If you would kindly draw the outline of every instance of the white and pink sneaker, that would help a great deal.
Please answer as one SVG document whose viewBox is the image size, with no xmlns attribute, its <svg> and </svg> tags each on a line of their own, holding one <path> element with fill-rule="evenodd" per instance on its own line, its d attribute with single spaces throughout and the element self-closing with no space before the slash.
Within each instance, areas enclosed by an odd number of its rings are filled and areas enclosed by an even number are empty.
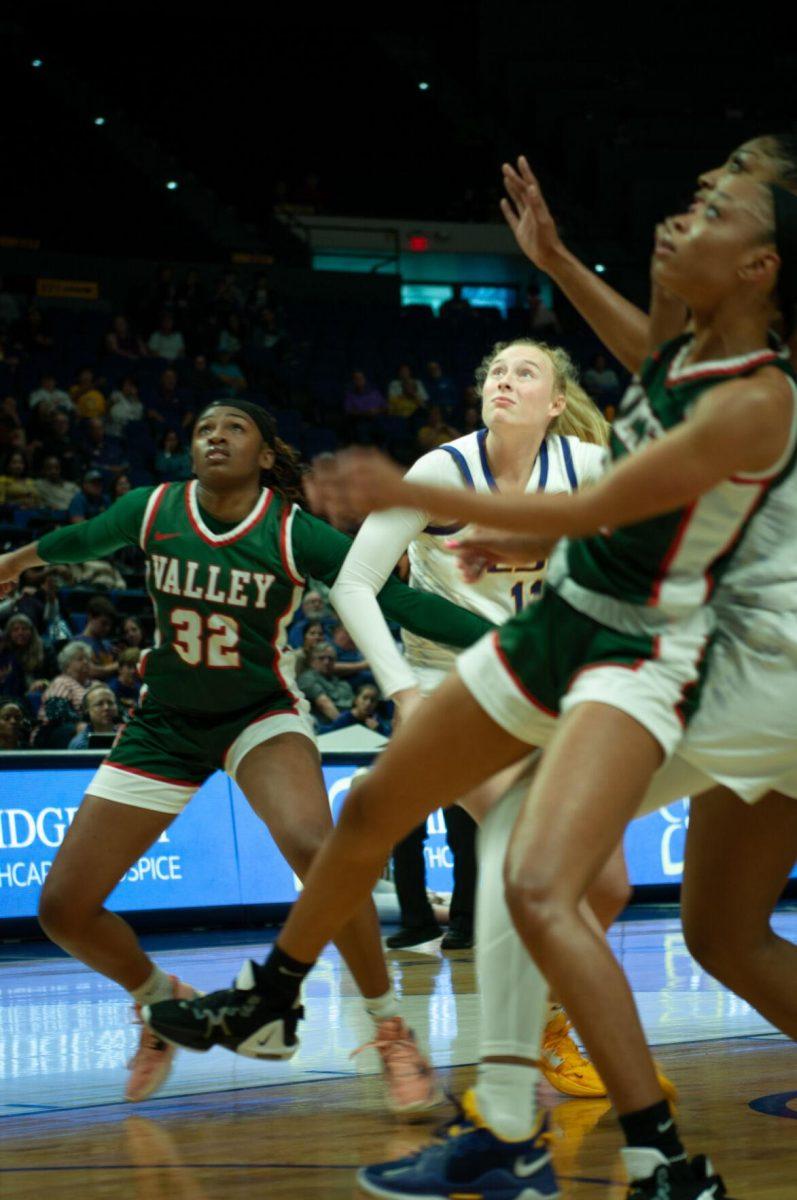
<svg viewBox="0 0 797 1200">
<path fill-rule="evenodd" d="M 353 1052 L 352 1057 L 367 1049 L 377 1049 L 382 1060 L 388 1107 L 395 1115 L 406 1116 L 422 1113 L 441 1104 L 446 1098 L 430 1063 L 418 1047 L 413 1031 L 409 1029 L 401 1017 L 396 1016 L 378 1022 L 374 1039 Z"/>
<path fill-rule="evenodd" d="M 161 1040 L 141 1022 L 140 1005 L 135 1005 L 135 1018 L 142 1026 L 138 1049 L 128 1064 L 129 1075 L 125 1091 L 125 1100 L 132 1102 L 140 1102 L 152 1096 L 168 1078 L 176 1052 L 176 1047 Z M 195 998 L 199 993 L 189 985 L 182 982 L 175 976 L 169 975 L 173 990 L 173 998 L 177 1000 L 189 1000 Z"/>
</svg>

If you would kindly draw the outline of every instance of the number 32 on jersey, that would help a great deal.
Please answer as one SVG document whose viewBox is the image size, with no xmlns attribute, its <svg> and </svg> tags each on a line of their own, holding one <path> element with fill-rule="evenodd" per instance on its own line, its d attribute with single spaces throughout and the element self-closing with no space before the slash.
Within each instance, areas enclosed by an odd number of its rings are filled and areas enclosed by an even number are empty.
<svg viewBox="0 0 797 1200">
<path fill-rule="evenodd" d="M 238 621 L 227 614 L 212 613 L 206 617 L 193 609 L 178 608 L 171 611 L 170 620 L 173 630 L 173 647 L 187 665 L 192 666 L 204 665 L 212 669 L 239 668 L 241 664 L 239 649 L 240 632 Z"/>
</svg>

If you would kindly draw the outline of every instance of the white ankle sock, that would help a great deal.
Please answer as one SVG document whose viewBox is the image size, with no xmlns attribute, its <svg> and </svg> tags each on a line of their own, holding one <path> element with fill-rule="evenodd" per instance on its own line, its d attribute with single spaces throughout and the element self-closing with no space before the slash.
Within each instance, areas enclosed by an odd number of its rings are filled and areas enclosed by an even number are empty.
<svg viewBox="0 0 797 1200">
<path fill-rule="evenodd" d="M 536 1118 L 535 1089 L 539 1071 L 528 1065 L 481 1062 L 478 1069 L 478 1080 L 475 1093 L 479 1112 L 491 1131 L 499 1137 L 508 1141 L 519 1141 L 528 1139 L 533 1131 Z"/>
<path fill-rule="evenodd" d="M 381 996 L 373 998 L 363 998 L 366 1011 L 376 1023 L 395 1017 L 399 1015 L 399 1007 L 397 998 L 392 986 Z"/>
<path fill-rule="evenodd" d="M 174 995 L 174 990 L 171 978 L 159 967 L 155 966 L 150 976 L 140 987 L 130 992 L 135 1001 L 140 1005 L 154 1004 L 164 1000 L 172 999 Z"/>
</svg>

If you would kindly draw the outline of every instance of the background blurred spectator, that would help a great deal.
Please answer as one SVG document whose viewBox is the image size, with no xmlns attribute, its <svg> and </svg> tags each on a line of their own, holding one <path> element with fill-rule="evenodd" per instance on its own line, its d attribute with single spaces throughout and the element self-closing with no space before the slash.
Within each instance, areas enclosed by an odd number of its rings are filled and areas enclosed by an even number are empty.
<svg viewBox="0 0 797 1200">
<path fill-rule="evenodd" d="M 332 722 L 327 731 L 331 731 L 349 727 L 356 724 L 360 724 L 385 737 L 389 737 L 391 732 L 391 723 L 378 716 L 377 710 L 380 698 L 378 688 L 373 684 L 367 683 L 362 685 L 357 689 L 351 709 L 341 714 Z"/>
<path fill-rule="evenodd" d="M 47 419 L 44 431 L 38 449 L 36 461 L 41 462 L 45 457 L 56 456 L 61 463 L 62 473 L 65 478 L 74 481 L 79 479 L 84 470 L 84 462 L 81 454 L 73 443 L 69 417 L 65 412 L 57 411 Z"/>
<path fill-rule="evenodd" d="M 417 444 L 421 453 L 426 453 L 460 436 L 458 430 L 445 422 L 441 406 L 434 404 L 429 407 L 424 425 L 417 432 Z"/>
<path fill-rule="evenodd" d="M 69 749 L 88 749 L 90 734 L 113 734 L 122 726 L 116 696 L 106 683 L 95 683 L 90 686 L 84 698 L 81 716 L 86 720 L 69 744 Z"/>
<path fill-rule="evenodd" d="M 435 360 L 431 360 L 427 365 L 427 390 L 430 402 L 439 405 L 445 417 L 448 418 L 457 411 L 457 395 L 455 386 L 452 380 L 444 374 L 441 364 Z"/>
<path fill-rule="evenodd" d="M 147 344 L 150 354 L 171 361 L 184 357 L 185 353 L 185 344 L 182 333 L 176 329 L 173 315 L 169 312 L 164 312 L 161 316 L 158 328 L 150 336 Z"/>
<path fill-rule="evenodd" d="M 125 649 L 136 649 L 140 651 L 145 645 L 145 639 L 143 627 L 140 620 L 133 616 L 126 616 L 122 624 L 121 635 L 115 647 L 119 659 Z"/>
<path fill-rule="evenodd" d="M 173 429 L 169 429 L 164 434 L 161 440 L 161 445 L 155 459 L 155 472 L 159 480 L 164 481 L 186 480 L 192 476 L 192 465 L 190 452 L 183 446 L 177 433 Z"/>
<path fill-rule="evenodd" d="M 19 450 L 11 450 L 6 456 L 0 476 L 0 504 L 8 504 L 20 509 L 35 508 L 38 502 L 38 492 L 35 480 L 29 476 L 25 454 Z"/>
<path fill-rule="evenodd" d="M 103 596 L 94 596 L 87 605 L 87 621 L 84 631 L 74 640 L 85 645 L 89 648 L 91 667 L 91 677 L 95 680 L 104 680 L 116 674 L 118 665 L 115 649 L 110 639 L 117 616 L 116 610 L 110 600 Z"/>
<path fill-rule="evenodd" d="M 129 468 L 122 441 L 107 433 L 104 420 L 100 417 L 92 417 L 84 423 L 84 458 L 89 472 L 100 471 L 105 487 L 109 487 L 115 477 Z"/>
<path fill-rule="evenodd" d="M 77 381 L 70 389 L 70 394 L 79 418 L 103 417 L 107 407 L 105 395 L 101 390 L 95 380 L 94 371 L 89 367 L 85 367 L 78 372 Z"/>
<path fill-rule="evenodd" d="M 128 375 L 124 377 L 119 388 L 111 393 L 109 401 L 110 408 L 106 426 L 107 432 L 113 436 L 123 438 L 125 434 L 126 427 L 130 422 L 143 420 L 144 414 L 144 408 L 139 396 L 139 390 L 134 378 Z"/>
<path fill-rule="evenodd" d="M 3 694 L 22 698 L 31 690 L 44 690 L 49 680 L 55 673 L 57 665 L 53 652 L 45 647 L 31 619 L 23 613 L 17 612 L 7 620 L 0 646 L 0 688 Z"/>
<path fill-rule="evenodd" d="M 531 285 L 527 290 L 528 320 L 529 331 L 535 337 L 555 336 L 561 333 L 561 325 L 555 314 L 543 301 L 538 288 Z"/>
<path fill-rule="evenodd" d="M 298 680 L 298 685 L 311 704 L 312 711 L 319 725 L 325 728 L 344 711 L 350 709 L 354 698 L 354 694 L 350 684 L 335 675 L 336 654 L 332 645 L 327 642 L 321 642 L 310 650 L 310 667 L 302 673 Z"/>
<path fill-rule="evenodd" d="M 219 379 L 211 370 L 208 364 L 208 360 L 206 354 L 196 354 L 191 368 L 188 373 L 187 382 L 189 388 L 195 399 L 198 410 L 205 405 L 215 396 L 220 394 Z"/>
<path fill-rule="evenodd" d="M 32 744 L 35 749 L 66 749 L 76 732 L 79 717 L 78 712 L 69 700 L 61 696 L 51 696 L 47 697 L 45 693 L 39 713 L 39 719 L 33 735 Z"/>
<path fill-rule="evenodd" d="M 345 394 L 343 404 L 344 411 L 348 416 L 368 419 L 387 413 L 387 402 L 379 390 L 369 382 L 364 372 L 356 369 L 352 374 L 349 387 Z"/>
<path fill-rule="evenodd" d="M 135 707 L 138 702 L 142 682 L 138 673 L 138 665 L 140 658 L 140 650 L 131 647 L 123 650 L 119 653 L 118 664 L 118 675 L 109 681 L 108 686 L 117 699 L 120 709 L 129 710 Z"/>
<path fill-rule="evenodd" d="M 193 408 L 184 390 L 180 387 L 178 372 L 171 367 L 164 370 L 161 374 L 157 391 L 147 411 L 147 417 L 154 433 L 169 429 L 181 433 L 190 428 L 194 420 Z"/>
<path fill-rule="evenodd" d="M 310 669 L 310 653 L 315 646 L 326 640 L 326 634 L 324 626 L 321 621 L 311 620 L 305 624 L 300 648 L 296 651 L 295 664 L 295 673 L 297 677 L 305 671 Z"/>
<path fill-rule="evenodd" d="M 96 469 L 91 469 L 84 474 L 81 484 L 81 490 L 73 497 L 68 509 L 70 523 L 79 523 L 97 515 L 108 507 L 107 499 L 104 494 L 102 472 Z"/>
<path fill-rule="evenodd" d="M 356 646 L 342 622 L 337 621 L 332 624 L 330 632 L 330 640 L 336 655 L 336 660 L 334 672 L 337 677 L 347 680 L 354 690 L 366 682 L 373 682 L 369 667 L 360 650 Z"/>
<path fill-rule="evenodd" d="M 620 381 L 618 375 L 609 365 L 605 354 L 599 353 L 594 356 L 591 366 L 584 373 L 582 379 L 584 388 L 600 408 L 604 409 L 607 404 L 615 404 L 619 397 Z"/>
<path fill-rule="evenodd" d="M 39 387 L 30 393 L 28 403 L 29 410 L 33 411 L 38 409 L 37 415 L 40 419 L 49 415 L 57 409 L 67 413 L 74 412 L 75 406 L 69 394 L 58 387 L 55 375 L 49 371 L 41 375 Z"/>
<path fill-rule="evenodd" d="M 51 335 L 49 319 L 45 317 L 39 308 L 34 304 L 29 307 L 26 314 L 14 327 L 12 331 L 13 345 L 26 356 L 34 357 L 50 350 L 54 343 Z"/>
<path fill-rule="evenodd" d="M 334 618 L 329 607 L 320 591 L 310 588 L 304 594 L 299 612 L 296 615 L 288 631 L 288 643 L 296 649 L 302 645 L 304 637 L 304 633 L 308 623 L 315 622 L 322 623 L 325 633 Z"/>
<path fill-rule="evenodd" d="M 126 495 L 132 488 L 132 484 L 129 475 L 125 472 L 121 472 L 113 481 L 110 487 L 109 496 L 111 504 L 121 496 Z"/>
<path fill-rule="evenodd" d="M 427 403 L 429 396 L 422 382 L 415 378 L 409 364 L 404 363 L 399 366 L 396 377 L 390 383 L 388 391 L 388 400 L 408 395 L 412 396 L 416 401 L 416 408 L 419 403 Z M 404 415 L 402 412 L 396 415 Z"/>
<path fill-rule="evenodd" d="M 221 397 L 231 398 L 243 391 L 247 390 L 247 381 L 240 367 L 232 359 L 229 351 L 218 350 L 211 368 L 212 373 L 216 376 L 217 382 L 216 394 Z"/>
<path fill-rule="evenodd" d="M 62 586 L 71 581 L 71 569 L 67 566 L 42 566 L 25 570 L 20 577 L 17 591 L 0 602 L 0 619 L 4 619 L 14 613 L 22 613 L 30 619 L 39 634 L 52 646 L 56 646 L 71 637 L 71 631 L 62 612 L 59 593 Z"/>
<path fill-rule="evenodd" d="M 226 319 L 224 327 L 219 334 L 218 347 L 219 351 L 228 351 L 233 358 L 239 355 L 243 347 L 243 329 L 241 320 L 237 312 L 231 312 Z"/>
<path fill-rule="evenodd" d="M 113 319 L 111 331 L 106 335 L 105 346 L 107 353 L 115 356 L 136 360 L 147 356 L 148 352 L 141 338 L 132 330 L 126 316 L 120 315 Z"/>
<path fill-rule="evenodd" d="M 12 326 L 19 318 L 19 306 L 15 297 L 7 290 L 4 279 L 0 278 L 0 329 L 6 330 Z"/>
<path fill-rule="evenodd" d="M 13 701 L 7 701 L 0 704 L 0 750 L 15 750 L 27 748 L 29 744 L 31 728 L 30 720 L 24 708 L 20 703 Z"/>
<path fill-rule="evenodd" d="M 0 399 L 0 449 L 7 450 L 14 448 L 20 448 L 20 436 L 24 446 L 25 434 L 18 408 L 16 397 L 12 394 L 7 394 Z"/>
<path fill-rule="evenodd" d="M 37 493 L 37 503 L 40 507 L 62 512 L 66 511 L 79 490 L 78 486 L 73 482 L 63 478 L 61 459 L 55 455 L 48 455 L 42 461 L 39 475 L 35 481 Z"/>
</svg>

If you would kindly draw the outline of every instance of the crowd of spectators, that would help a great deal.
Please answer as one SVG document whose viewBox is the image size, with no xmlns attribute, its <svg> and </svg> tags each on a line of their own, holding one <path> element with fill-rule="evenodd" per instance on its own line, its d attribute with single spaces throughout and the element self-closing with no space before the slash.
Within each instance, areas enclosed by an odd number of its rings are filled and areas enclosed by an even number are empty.
<svg viewBox="0 0 797 1200">
<path fill-rule="evenodd" d="M 244 282 L 236 271 L 223 271 L 212 282 L 192 268 L 181 275 L 164 265 L 149 285 L 130 297 L 123 313 L 92 316 L 93 341 L 66 337 L 60 310 L 27 303 L 0 285 L 0 549 L 21 544 L 58 525 L 82 522 L 104 511 L 130 488 L 191 477 L 190 436 L 196 415 L 210 399 L 243 396 L 269 405 L 276 413 L 279 430 L 307 456 L 352 441 L 381 445 L 406 462 L 481 425 L 480 399 L 471 381 L 474 364 L 493 342 L 526 333 L 556 341 L 561 331 L 559 319 L 533 287 L 510 323 L 497 312 L 478 313 L 457 293 L 436 319 L 420 305 L 389 318 L 366 313 L 363 320 L 384 320 L 369 333 L 353 314 L 346 332 L 335 307 L 289 314 L 262 271 Z M 26 571 L 15 594 L 0 601 L 0 748 L 85 746 L 112 736 L 138 700 L 138 657 L 151 639 L 151 613 L 144 585 L 144 562 L 139 550 L 127 547 L 107 561 Z M 380 699 L 367 663 L 329 607 L 322 588 L 309 590 L 289 634 L 297 677 L 320 731 L 356 724 L 388 734 L 391 708 Z M 604 353 L 598 353 L 584 375 L 584 386 L 610 416 L 621 380 Z"/>
</svg>

